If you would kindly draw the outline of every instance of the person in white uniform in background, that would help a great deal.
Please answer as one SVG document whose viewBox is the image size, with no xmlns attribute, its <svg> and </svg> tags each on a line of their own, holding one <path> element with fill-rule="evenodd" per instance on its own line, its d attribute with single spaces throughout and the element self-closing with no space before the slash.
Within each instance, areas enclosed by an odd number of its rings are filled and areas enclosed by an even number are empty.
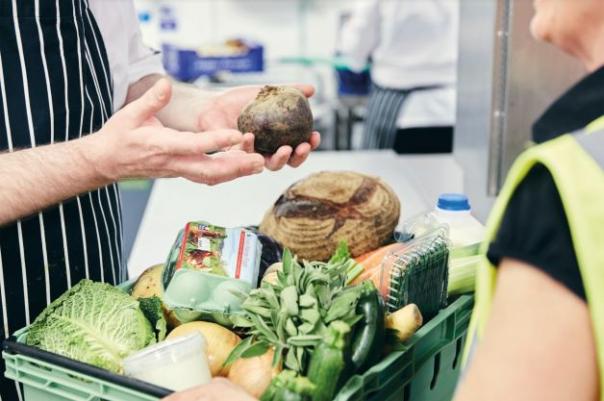
<svg viewBox="0 0 604 401">
<path fill-rule="evenodd" d="M 452 152 L 453 127 L 455 122 L 457 50 L 459 18 L 459 0 L 358 0 L 353 12 L 341 31 L 337 51 L 344 57 L 352 71 L 362 71 L 371 60 L 371 77 L 373 83 L 368 102 L 362 147 L 367 149 L 382 148 L 393 148 L 400 153 L 435 153 Z"/>
</svg>

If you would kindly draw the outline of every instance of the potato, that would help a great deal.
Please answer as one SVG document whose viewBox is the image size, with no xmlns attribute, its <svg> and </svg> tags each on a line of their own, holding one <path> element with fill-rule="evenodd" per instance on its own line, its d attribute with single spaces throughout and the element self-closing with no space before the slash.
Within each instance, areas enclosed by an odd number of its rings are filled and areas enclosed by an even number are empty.
<svg viewBox="0 0 604 401">
<path fill-rule="evenodd" d="M 155 296 L 162 298 L 164 290 L 163 285 L 163 280 L 164 264 L 159 264 L 146 269 L 139 277 L 133 287 L 131 295 L 135 298 L 147 298 Z"/>
<path fill-rule="evenodd" d="M 251 103 L 246 106 L 238 120 L 238 129 L 244 133 L 252 132 L 255 136 L 254 146 L 257 152 L 263 154 L 273 154 L 281 146 L 288 145 L 295 149 L 301 143 L 309 141 L 313 130 L 313 117 L 309 102 L 301 91 L 292 87 L 285 87 L 265 86 Z"/>
</svg>

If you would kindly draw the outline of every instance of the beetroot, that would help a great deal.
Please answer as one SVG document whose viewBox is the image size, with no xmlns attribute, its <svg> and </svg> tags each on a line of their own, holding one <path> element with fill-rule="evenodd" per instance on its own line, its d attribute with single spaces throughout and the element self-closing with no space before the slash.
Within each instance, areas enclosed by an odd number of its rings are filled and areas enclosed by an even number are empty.
<svg viewBox="0 0 604 401">
<path fill-rule="evenodd" d="M 309 102 L 301 91 L 292 87 L 285 87 L 265 86 L 253 101 L 248 104 L 241 114 L 238 120 L 238 128 L 242 133 L 252 132 L 255 136 L 255 150 L 262 154 L 274 154 L 280 146 L 288 145 L 294 148 L 300 144 L 309 141 L 313 130 L 313 117 Z"/>
</svg>

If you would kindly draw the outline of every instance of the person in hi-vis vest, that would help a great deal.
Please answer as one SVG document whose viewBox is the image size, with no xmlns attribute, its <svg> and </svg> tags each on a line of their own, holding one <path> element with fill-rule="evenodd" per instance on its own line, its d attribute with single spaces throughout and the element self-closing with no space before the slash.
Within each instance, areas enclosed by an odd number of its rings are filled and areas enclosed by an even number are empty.
<svg viewBox="0 0 604 401">
<path fill-rule="evenodd" d="M 604 91 L 604 0 L 537 0 L 530 30 L 536 38 L 549 42 L 580 60 L 590 73 L 552 104 L 534 125 L 534 140 L 539 144 L 521 155 L 511 170 L 489 220 L 484 250 L 486 257 L 478 272 L 476 288 L 476 303 L 464 354 L 464 369 L 454 401 L 543 400 L 551 401 L 564 400 L 581 401 L 604 400 L 601 384 L 604 379 Z"/>
</svg>

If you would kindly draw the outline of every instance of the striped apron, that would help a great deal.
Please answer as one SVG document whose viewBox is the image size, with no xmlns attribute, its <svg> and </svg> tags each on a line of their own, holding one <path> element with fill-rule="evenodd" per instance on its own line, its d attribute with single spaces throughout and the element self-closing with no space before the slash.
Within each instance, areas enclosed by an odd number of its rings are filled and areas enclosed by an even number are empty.
<svg viewBox="0 0 604 401">
<path fill-rule="evenodd" d="M 12 151 L 76 139 L 99 129 L 112 113 L 112 86 L 108 60 L 101 33 L 85 0 L 0 0 L 0 151 Z M 49 303 L 83 278 L 115 284 L 125 279 L 125 264 L 122 259 L 121 214 L 118 187 L 114 184 L 68 200 L 37 214 L 0 228 L 0 294 L 1 314 L 0 335 L 4 338 L 30 323 Z M 0 395 L 3 401 L 12 401 L 21 398 L 18 386 L 1 376 Z M 4 373 L 4 362 L 0 366 Z"/>
<path fill-rule="evenodd" d="M 368 101 L 365 122 L 362 145 L 362 149 L 392 149 L 395 143 L 397 132 L 397 121 L 401 110 L 409 96 L 414 92 L 440 88 L 442 85 L 436 85 L 416 87 L 407 89 L 390 89 L 381 87 L 373 83 Z"/>
</svg>

